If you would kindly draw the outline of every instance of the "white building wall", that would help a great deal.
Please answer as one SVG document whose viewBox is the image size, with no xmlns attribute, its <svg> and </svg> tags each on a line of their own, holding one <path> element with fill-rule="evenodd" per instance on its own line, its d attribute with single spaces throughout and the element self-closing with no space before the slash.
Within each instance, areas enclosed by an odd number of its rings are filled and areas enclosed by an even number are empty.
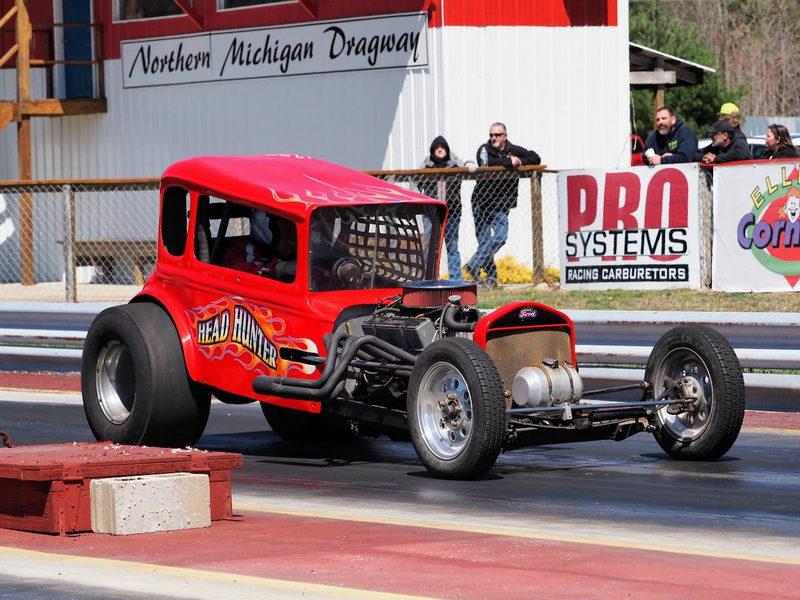
<svg viewBox="0 0 800 600">
<path fill-rule="evenodd" d="M 628 32 L 626 11 L 620 27 L 544 28 L 540 27 L 488 28 L 449 27 L 444 29 L 446 53 L 443 70 L 446 91 L 445 134 L 455 150 L 473 158 L 478 146 L 487 139 L 490 123 L 502 121 L 508 126 L 510 142 L 538 151 L 545 165 L 553 169 L 621 167 L 630 164 L 628 104 L 629 100 Z"/>
<path fill-rule="evenodd" d="M 443 107 L 442 126 L 428 132 L 428 140 L 436 133 L 444 134 L 454 152 L 474 161 L 478 146 L 487 140 L 489 127 L 495 121 L 505 122 L 511 142 L 536 151 L 549 169 L 592 168 L 623 168 L 630 165 L 628 18 L 628 2 L 619 2 L 618 27 L 543 28 L 539 27 L 449 27 L 443 29 L 442 54 Z M 520 203 L 511 213 L 508 243 L 498 252 L 497 258 L 511 253 L 521 263 L 532 265 L 531 203 L 523 201 L 531 191 L 526 180 L 520 187 Z M 558 201 L 555 174 L 545 174 L 542 179 L 543 240 L 545 266 L 558 266 Z M 470 202 L 472 184 L 465 184 L 462 194 L 464 208 L 459 237 L 462 262 L 466 262 L 477 248 Z"/>
<path fill-rule="evenodd" d="M 400 70 L 198 84 L 127 90 L 121 88 L 119 60 L 109 63 L 108 91 L 108 114 L 75 116 L 34 122 L 34 176 L 40 178 L 63 177 L 117 177 L 158 176 L 167 165 L 182 158 L 195 155 L 285 153 L 307 154 L 361 169 L 380 168 L 388 151 L 387 145 L 399 106 L 410 94 L 423 93 L 429 78 L 417 73 Z"/>
<path fill-rule="evenodd" d="M 35 179 L 64 178 L 156 177 L 174 160 L 204 154 L 297 153 L 315 156 L 359 169 L 397 169 L 417 167 L 435 135 L 445 134 L 456 154 L 473 159 L 477 146 L 486 139 L 489 124 L 499 119 L 508 125 L 510 141 L 536 150 L 550 168 L 611 168 L 629 164 L 627 2 L 619 2 L 618 27 L 447 27 L 428 30 L 429 67 L 418 69 L 398 69 L 128 89 L 122 87 L 121 60 L 105 62 L 108 114 L 32 119 L 33 175 Z M 12 125 L 0 132 L 0 179 L 16 179 L 16 128 Z M 13 70 L 1 70 L 0 89 L 3 97 L 14 98 Z"/>
<path fill-rule="evenodd" d="M 429 143 L 424 132 L 441 118 L 428 99 L 438 96 L 436 67 L 328 74 L 129 89 L 123 89 L 121 60 L 106 61 L 107 114 L 32 119 L 33 177 L 37 179 L 66 178 L 157 177 L 172 161 L 199 155 L 294 153 L 314 156 L 359 169 L 408 168 L 416 167 Z M 0 148 L 7 149 L 0 161 L 0 179 L 16 179 L 16 132 L 12 126 L 0 132 Z M 441 29 L 429 30 L 429 51 L 436 48 Z M 3 86 L 4 97 L 13 89 L 13 83 Z M 437 51 L 431 51 L 431 64 L 435 64 Z"/>
</svg>

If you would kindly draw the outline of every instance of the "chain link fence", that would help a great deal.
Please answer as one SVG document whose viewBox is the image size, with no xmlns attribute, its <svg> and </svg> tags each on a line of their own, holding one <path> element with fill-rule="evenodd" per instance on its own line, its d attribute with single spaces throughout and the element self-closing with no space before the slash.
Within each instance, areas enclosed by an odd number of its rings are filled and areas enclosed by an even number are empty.
<svg viewBox="0 0 800 600">
<path fill-rule="evenodd" d="M 127 301 L 138 291 L 153 267 L 156 255 L 159 196 L 159 181 L 149 180 L 13 183 L 0 185 L 0 298 L 4 301 Z"/>
<path fill-rule="evenodd" d="M 542 167 L 534 166 L 511 170 L 501 167 L 484 167 L 472 172 L 465 168 L 394 171 L 370 171 L 372 175 L 447 202 L 449 215 L 444 237 L 445 241 L 440 268 L 443 277 L 476 279 L 489 286 L 510 283 L 528 283 L 543 280 L 546 266 L 557 266 L 558 256 L 556 182 L 555 177 L 542 179 Z M 552 202 L 543 200 L 542 184 L 544 180 L 552 194 Z M 553 233 L 546 241 L 542 234 L 546 229 Z M 546 219 L 548 227 L 542 226 Z"/>
<path fill-rule="evenodd" d="M 70 182 L 0 183 L 0 301 L 126 302 L 138 291 L 153 267 L 156 256 L 159 196 L 158 179 Z M 461 266 L 473 259 L 475 277 L 498 280 L 492 269 L 496 261 L 500 266 L 499 283 L 521 283 L 541 280 L 544 267 L 558 265 L 557 208 L 555 173 L 540 177 L 541 167 L 524 167 L 513 171 L 495 167 L 471 173 L 466 169 L 430 169 L 419 171 L 372 172 L 377 177 L 435 197 L 442 197 L 451 207 L 446 246 L 441 263 L 441 275 L 460 275 Z M 548 182 L 548 200 L 542 202 L 541 180 Z M 545 230 L 550 235 L 530 235 Z M 476 256 L 480 247 L 488 251 Z M 483 227 L 492 220 L 489 232 Z M 507 223 L 507 241 L 503 225 Z M 540 225 L 547 218 L 548 227 Z"/>
<path fill-rule="evenodd" d="M 0 301 L 126 302 L 138 291 L 153 267 L 156 255 L 159 200 L 158 179 L 70 182 L 0 183 Z M 399 171 L 370 171 L 373 176 L 448 202 L 450 213 L 440 267 L 441 276 L 471 276 L 488 284 L 536 283 L 557 275 L 560 266 L 558 224 L 558 173 L 537 167 L 522 167 L 512 170 L 499 167 L 483 167 L 474 172 L 464 169 L 430 169 Z M 700 175 L 700 231 L 711 232 L 711 196 L 708 181 Z M 707 288 L 711 279 L 711 235 L 700 236 L 701 282 Z"/>
</svg>

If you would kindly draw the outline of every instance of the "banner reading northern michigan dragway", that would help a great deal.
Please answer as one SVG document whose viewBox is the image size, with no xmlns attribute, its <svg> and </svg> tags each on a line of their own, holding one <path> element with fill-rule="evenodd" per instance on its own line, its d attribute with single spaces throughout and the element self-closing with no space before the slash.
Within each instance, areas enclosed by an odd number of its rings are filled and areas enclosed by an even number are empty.
<svg viewBox="0 0 800 600">
<path fill-rule="evenodd" d="M 714 209 L 712 289 L 721 291 L 742 292 L 792 291 L 799 289 L 800 271 L 800 184 L 798 180 L 798 162 L 770 161 L 757 164 L 714 168 L 713 200 Z"/>
<path fill-rule="evenodd" d="M 639 167 L 621 171 L 586 170 L 561 172 L 558 177 L 559 227 L 562 287 L 569 289 L 641 289 L 700 288 L 700 272 L 698 210 L 698 166 L 694 164 Z"/>
<path fill-rule="evenodd" d="M 379 69 L 420 67 L 428 65 L 427 46 L 427 13 L 424 12 L 254 29 L 225 31 L 171 37 L 124 41 L 121 47 L 124 88 L 132 88 L 231 80 Z"/>
</svg>

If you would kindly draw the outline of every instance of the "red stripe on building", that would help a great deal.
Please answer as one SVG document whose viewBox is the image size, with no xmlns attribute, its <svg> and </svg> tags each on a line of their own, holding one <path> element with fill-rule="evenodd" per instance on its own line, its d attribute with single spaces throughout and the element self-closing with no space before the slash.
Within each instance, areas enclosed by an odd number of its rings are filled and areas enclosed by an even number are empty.
<svg viewBox="0 0 800 600">
<path fill-rule="evenodd" d="M 444 2 L 444 26 L 530 26 L 553 27 L 603 26 L 617 26 L 617 0 L 505 0 L 501 2 L 496 0 L 450 0 Z"/>
<path fill-rule="evenodd" d="M 533 26 L 550 27 L 617 26 L 617 0 L 383 0 L 377 3 L 370 0 L 352 0 L 345 2 L 319 0 L 315 3 L 296 2 L 256 6 L 235 10 L 218 10 L 216 0 L 194 0 L 193 9 L 202 24 L 202 28 L 187 15 L 141 20 L 114 22 L 112 10 L 115 3 L 104 0 L 93 0 L 93 21 L 101 25 L 104 43 L 103 56 L 107 59 L 119 59 L 120 43 L 124 40 L 174 36 L 232 29 L 242 29 L 422 11 L 429 12 L 429 27 L 454 26 Z M 53 58 L 52 26 L 53 18 L 52 3 L 29 2 L 29 10 L 34 32 L 31 54 L 35 58 Z M 14 45 L 13 21 L 0 36 L 0 51 L 4 52 Z M 0 16 L 14 5 L 14 0 L 0 0 Z M 315 7 L 316 15 L 311 15 L 307 6 Z M 13 60 L 6 64 L 6 69 L 16 66 Z"/>
<path fill-rule="evenodd" d="M 103 25 L 105 38 L 104 47 L 106 60 L 120 58 L 120 43 L 125 40 L 154 38 L 228 30 L 278 26 L 291 24 L 426 11 L 431 15 L 430 27 L 439 26 L 441 19 L 440 12 L 436 6 L 437 0 L 383 0 L 379 3 L 368 0 L 350 0 L 346 2 L 334 2 L 327 0 L 318 0 L 315 9 L 316 15 L 312 16 L 304 4 L 300 2 L 271 5 L 260 5 L 234 10 L 218 10 L 216 0 L 196 0 L 193 5 L 203 24 L 202 29 L 186 15 L 126 22 L 113 22 L 110 1 L 95 1 L 95 21 Z"/>
</svg>

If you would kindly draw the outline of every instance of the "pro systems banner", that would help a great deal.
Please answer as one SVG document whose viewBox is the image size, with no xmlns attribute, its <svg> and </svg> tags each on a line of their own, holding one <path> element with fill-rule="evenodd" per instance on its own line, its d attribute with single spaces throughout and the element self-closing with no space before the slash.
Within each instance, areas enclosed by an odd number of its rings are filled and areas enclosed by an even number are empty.
<svg viewBox="0 0 800 600">
<path fill-rule="evenodd" d="M 758 164 L 715 168 L 713 192 L 714 216 L 712 289 L 733 292 L 797 291 L 800 278 L 800 187 L 797 163 L 771 161 Z"/>
<path fill-rule="evenodd" d="M 623 171 L 584 170 L 561 172 L 558 178 L 560 252 L 562 269 L 562 287 L 569 289 L 643 289 L 700 288 L 700 276 L 698 213 L 698 166 L 694 164 L 653 167 L 638 167 Z"/>
</svg>

